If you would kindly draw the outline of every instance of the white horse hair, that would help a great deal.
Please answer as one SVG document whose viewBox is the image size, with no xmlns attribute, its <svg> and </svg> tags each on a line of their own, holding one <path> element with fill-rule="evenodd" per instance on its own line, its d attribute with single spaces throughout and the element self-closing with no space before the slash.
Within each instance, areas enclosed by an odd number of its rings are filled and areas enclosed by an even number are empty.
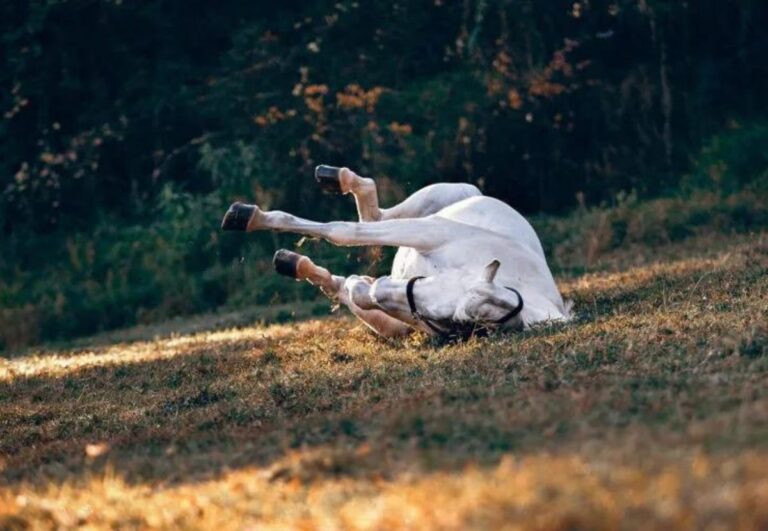
<svg viewBox="0 0 768 531">
<path fill-rule="evenodd" d="M 471 184 L 439 183 L 421 189 L 396 206 L 386 209 L 379 208 L 376 185 L 372 179 L 360 177 L 347 168 L 332 169 L 340 192 L 355 196 L 360 221 L 320 223 L 303 219 L 281 211 L 263 211 L 254 205 L 233 204 L 224 217 L 222 229 L 252 231 L 261 230 L 288 231 L 326 240 L 339 246 L 394 246 L 399 248 L 392 264 L 391 275 L 375 279 L 364 276 L 338 276 L 315 264 L 307 257 L 280 250 L 275 257 L 278 271 L 316 285 L 329 297 L 339 301 L 376 333 L 388 337 L 404 335 L 416 328 L 430 334 L 446 334 L 469 327 L 521 329 L 540 322 L 569 320 L 571 315 L 559 292 L 548 266 L 539 238 L 530 224 L 512 207 L 496 199 L 485 196 Z"/>
</svg>

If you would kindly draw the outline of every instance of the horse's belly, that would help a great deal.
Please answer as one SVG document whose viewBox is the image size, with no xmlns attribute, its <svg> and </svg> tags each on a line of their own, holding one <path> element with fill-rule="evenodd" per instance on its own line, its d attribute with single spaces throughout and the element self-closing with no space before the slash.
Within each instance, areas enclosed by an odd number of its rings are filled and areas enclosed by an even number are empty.
<svg viewBox="0 0 768 531">
<path fill-rule="evenodd" d="M 400 247 L 396 253 L 392 264 L 391 275 L 393 279 L 401 279 L 410 278 L 414 276 L 428 276 L 437 272 L 439 268 L 433 260 L 412 248 L 406 247 Z"/>
</svg>

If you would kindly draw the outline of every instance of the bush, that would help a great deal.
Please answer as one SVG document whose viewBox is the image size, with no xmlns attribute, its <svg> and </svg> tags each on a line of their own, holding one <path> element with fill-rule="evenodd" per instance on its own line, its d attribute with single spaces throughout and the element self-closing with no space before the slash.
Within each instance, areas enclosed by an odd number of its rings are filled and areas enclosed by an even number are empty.
<svg viewBox="0 0 768 531">
<path fill-rule="evenodd" d="M 384 273 L 394 250 L 340 248 L 288 234 L 259 233 L 246 235 L 220 232 L 218 223 L 230 200 L 254 196 L 263 207 L 280 204 L 292 189 L 260 186 L 259 182 L 270 183 L 269 163 L 256 145 L 240 143 L 232 147 L 216 147 L 202 144 L 202 169 L 211 173 L 222 190 L 199 196 L 165 185 L 148 213 L 151 223 L 125 225 L 103 217 L 91 233 L 14 236 L 5 241 L 8 252 L 0 259 L 0 348 L 13 349 L 45 340 L 63 339 L 139 323 L 157 322 L 171 317 L 215 310 L 292 302 L 317 298 L 317 290 L 306 283 L 292 282 L 273 273 L 270 258 L 276 248 L 301 246 L 301 251 L 337 274 L 363 273 L 376 276 Z M 767 159 L 760 143 L 768 140 L 768 126 L 758 125 L 723 132 L 706 144 L 679 194 L 643 202 L 634 194 L 619 193 L 612 206 L 582 207 L 566 217 L 539 216 L 533 220 L 555 271 L 576 272 L 595 265 L 605 252 L 632 245 L 657 246 L 707 232 L 745 232 L 768 227 Z M 403 196 L 402 190 L 388 186 L 388 180 L 380 179 L 383 195 Z M 416 166 L 405 168 L 417 182 L 414 187 L 421 185 Z M 353 209 L 351 201 L 332 199 L 339 205 Z M 394 163 L 395 157 L 381 164 Z"/>
<path fill-rule="evenodd" d="M 64 237 L 56 235 L 35 244 L 17 246 L 20 252 L 15 262 L 31 265 L 24 273 L 6 267 L 0 285 L 0 349 L 15 349 L 44 340 L 64 339 L 135 324 L 161 321 L 176 316 L 210 311 L 222 307 L 235 308 L 291 302 L 317 298 L 317 290 L 306 283 L 294 282 L 274 274 L 270 258 L 276 247 L 295 247 L 298 236 L 258 233 L 250 235 L 222 233 L 218 225 L 227 205 L 221 194 L 195 196 L 166 187 L 160 195 L 153 214 L 154 221 L 144 226 L 121 226 L 102 219 L 91 234 L 79 233 Z M 372 256 L 368 249 L 341 249 L 309 240 L 300 249 L 335 272 L 350 274 L 361 256 Z M 379 270 L 369 269 L 375 275 Z"/>
<path fill-rule="evenodd" d="M 666 197 L 639 203 L 635 197 L 622 195 L 612 207 L 601 207 L 580 210 L 567 217 L 537 217 L 532 219 L 545 247 L 550 253 L 550 265 L 555 271 L 578 272 L 595 265 L 602 255 L 610 251 L 634 245 L 654 247 L 682 240 L 691 236 L 709 233 L 741 233 L 765 229 L 768 225 L 768 210 L 764 207 L 768 200 L 768 194 L 758 191 L 744 190 L 725 197 L 711 191 L 698 191 L 688 196 Z"/>
<path fill-rule="evenodd" d="M 732 194 L 747 187 L 754 190 L 768 191 L 768 123 L 757 123 L 744 125 L 732 124 L 731 128 L 713 137 L 704 145 L 694 163 L 693 171 L 683 179 L 682 187 L 685 192 L 691 193 L 697 190 L 707 190 L 719 193 L 724 196 Z"/>
</svg>

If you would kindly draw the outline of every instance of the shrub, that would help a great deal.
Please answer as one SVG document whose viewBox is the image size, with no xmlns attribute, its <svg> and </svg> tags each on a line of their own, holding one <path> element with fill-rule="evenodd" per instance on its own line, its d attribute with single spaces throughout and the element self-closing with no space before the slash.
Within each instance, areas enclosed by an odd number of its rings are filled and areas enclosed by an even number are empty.
<svg viewBox="0 0 768 531">
<path fill-rule="evenodd" d="M 682 188 L 687 193 L 692 193 L 697 190 L 707 190 L 717 192 L 723 195 L 729 195 L 745 188 L 764 191 L 768 190 L 768 124 L 760 122 L 746 125 L 732 124 L 731 128 L 713 137 L 704 145 L 694 163 L 692 172 L 683 179 Z"/>
</svg>

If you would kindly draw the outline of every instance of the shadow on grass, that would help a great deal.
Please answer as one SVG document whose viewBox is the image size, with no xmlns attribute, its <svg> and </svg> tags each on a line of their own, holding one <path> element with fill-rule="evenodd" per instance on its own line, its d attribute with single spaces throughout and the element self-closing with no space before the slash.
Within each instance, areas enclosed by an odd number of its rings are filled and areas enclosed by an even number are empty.
<svg viewBox="0 0 768 531">
<path fill-rule="evenodd" d="M 49 343 L 16 351 L 0 351 L 0 358 L 12 359 L 32 354 L 41 355 L 50 355 L 62 350 L 74 350 L 81 349 L 87 352 L 99 352 L 109 349 L 116 343 L 129 344 L 170 338 L 175 336 L 217 331 L 233 328 L 249 327 L 257 325 L 263 326 L 298 322 L 312 318 L 327 317 L 331 312 L 331 304 L 327 299 L 319 298 L 313 301 L 253 307 L 235 311 L 204 314 L 167 320 L 161 323 L 136 325 L 130 328 L 109 331 L 86 337 Z"/>
<path fill-rule="evenodd" d="M 276 346 L 265 342 L 195 342 L 171 357 L 84 367 L 56 375 L 16 376 L 0 385 L 0 453 L 5 461 L 0 481 L 11 486 L 26 482 L 54 483 L 77 482 L 90 474 L 113 470 L 132 483 L 169 484 L 201 482 L 235 469 L 274 467 L 294 451 L 331 450 L 336 457 L 295 469 L 280 468 L 272 474 L 278 479 L 304 474 L 388 476 L 411 470 L 454 470 L 472 463 L 492 464 L 504 453 L 525 453 L 609 444 L 610 438 L 665 437 L 671 445 L 715 442 L 722 434 L 722 418 L 743 417 L 750 402 L 766 398 L 758 388 L 748 397 L 741 390 L 753 367 L 765 371 L 764 345 L 755 357 L 710 356 L 703 348 L 691 349 L 678 339 L 643 335 L 628 341 L 621 330 L 588 336 L 593 316 L 626 318 L 629 311 L 659 312 L 664 301 L 686 300 L 693 288 L 713 298 L 729 272 L 714 271 L 702 281 L 700 269 L 684 275 L 656 275 L 635 285 L 589 293 L 599 311 L 572 324 L 438 348 L 418 343 L 384 344 L 367 335 L 320 348 L 315 343 L 351 332 L 347 329 L 297 333 Z M 732 293 L 742 293 L 759 279 L 754 268 L 730 279 Z M 697 440 L 688 439 L 688 427 L 695 422 L 703 425 L 717 416 L 713 431 L 704 430 Z M 706 361 L 708 372 L 697 370 Z M 585 303 L 585 293 L 575 293 Z"/>
<path fill-rule="evenodd" d="M 553 451 L 590 441 L 593 445 L 609 434 L 620 437 L 640 424 L 679 432 L 701 411 L 729 412 L 740 408 L 743 401 L 733 398 L 700 400 L 697 409 L 690 406 L 704 380 L 670 375 L 656 377 L 601 375 L 601 370 L 618 362 L 618 351 L 568 360 L 569 371 L 548 361 L 537 368 L 531 359 L 498 359 L 492 354 L 478 354 L 460 363 L 440 362 L 425 369 L 421 362 L 405 363 L 375 371 L 365 367 L 333 377 L 295 384 L 283 374 L 254 394 L 223 366 L 231 363 L 254 374 L 273 362 L 245 354 L 223 355 L 200 349 L 179 358 L 110 367 L 86 368 L 63 378 L 24 378 L 2 387 L 5 437 L 1 451 L 9 461 L 0 478 L 9 486 L 21 482 L 65 483 L 113 469 L 131 483 L 172 484 L 209 480 L 235 468 L 268 468 L 296 449 L 331 448 L 337 453 L 334 459 L 306 465 L 313 470 L 278 471 L 278 475 L 356 475 L 375 474 L 380 477 L 421 469 L 459 470 L 468 463 L 493 464 L 505 453 Z M 103 456 L 86 456 L 90 443 L 107 443 L 110 450 Z M 370 446 L 376 462 L 361 463 L 356 448 Z M 277 376 L 279 368 L 267 372 Z"/>
<path fill-rule="evenodd" d="M 402 361 L 395 367 L 358 367 L 339 374 L 303 374 L 301 382 L 295 382 L 296 374 L 285 374 L 272 351 L 225 352 L 214 347 L 197 347 L 173 358 L 79 369 L 66 375 L 21 377 L 0 385 L 3 436 L 0 451 L 7 463 L 0 476 L 7 484 L 33 479 L 62 482 L 110 467 L 134 482 L 172 482 L 204 480 L 225 470 L 249 466 L 265 467 L 291 449 L 328 445 L 351 448 L 376 437 L 382 430 L 395 445 L 449 450 L 453 443 L 460 443 L 466 458 L 484 456 L 489 451 L 509 451 L 527 437 L 522 425 L 511 430 L 493 427 L 481 416 L 473 420 L 465 419 L 451 425 L 449 433 L 432 432 L 420 409 L 424 400 L 441 402 L 440 421 L 459 418 L 458 412 L 489 396 L 470 375 L 474 368 L 466 364 L 434 364 L 425 369 L 422 360 Z M 422 387 L 425 371 L 456 379 L 455 383 L 425 391 Z M 112 449 L 105 456 L 94 458 L 85 455 L 88 444 L 105 442 Z M 338 354 L 332 362 L 340 367 L 350 362 Z"/>
</svg>

